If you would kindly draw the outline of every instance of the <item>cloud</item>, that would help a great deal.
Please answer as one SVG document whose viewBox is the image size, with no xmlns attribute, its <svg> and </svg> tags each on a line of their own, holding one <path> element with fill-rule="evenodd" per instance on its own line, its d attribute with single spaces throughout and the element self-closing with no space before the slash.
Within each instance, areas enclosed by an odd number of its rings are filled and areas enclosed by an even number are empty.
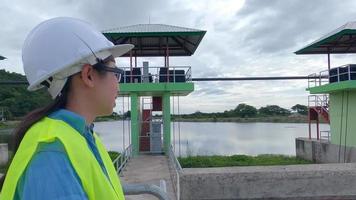
<svg viewBox="0 0 356 200">
<path fill-rule="evenodd" d="M 66 0 L 55 0 L 51 1 L 41 0 L 32 1 L 4 0 L 0 6 L 0 10 L 7 11 L 0 13 L 0 22 L 2 26 L 0 33 L 0 54 L 9 59 L 0 62 L 0 67 L 10 71 L 23 73 L 21 58 L 21 50 L 23 41 L 31 29 L 43 20 L 59 16 L 67 16 L 79 18 L 88 21 L 100 30 L 141 23 L 160 23 L 199 29 L 208 31 L 192 57 L 171 58 L 170 65 L 192 66 L 193 77 L 234 77 L 257 76 L 282 76 L 305 75 L 327 69 L 327 63 L 326 56 L 322 55 L 296 56 L 293 52 L 349 21 L 355 20 L 354 16 L 355 0 L 346 0 L 342 2 L 335 0 L 271 0 L 267 1 L 257 0 L 225 0 L 221 1 L 209 0 L 174 0 L 170 1 L 158 0 L 147 1 L 133 0 L 105 0 L 101 1 L 87 0 L 82 1 Z M 243 102 L 258 107 L 270 104 L 277 104 L 287 108 L 297 103 L 306 103 L 308 93 L 304 90 L 308 81 L 298 80 L 294 81 L 248 81 L 226 82 L 195 82 L 196 90 L 190 95 L 181 99 L 182 111 L 187 112 L 193 112 L 198 109 L 204 112 L 222 111 L 234 108 L 239 103 Z M 332 55 L 332 67 L 348 63 L 355 63 L 356 59 L 351 55 Z M 138 58 L 139 67 L 143 61 L 149 61 L 151 66 L 162 66 L 164 62 L 163 58 Z M 126 58 L 118 58 L 119 66 L 128 66 L 130 61 Z"/>
</svg>

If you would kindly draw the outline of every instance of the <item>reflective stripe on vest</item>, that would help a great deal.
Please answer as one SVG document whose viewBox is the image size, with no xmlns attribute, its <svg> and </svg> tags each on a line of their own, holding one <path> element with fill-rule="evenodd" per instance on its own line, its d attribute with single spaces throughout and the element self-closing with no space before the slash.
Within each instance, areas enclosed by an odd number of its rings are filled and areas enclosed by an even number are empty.
<svg viewBox="0 0 356 200">
<path fill-rule="evenodd" d="M 62 143 L 73 167 L 80 179 L 84 190 L 90 200 L 122 200 L 124 197 L 121 185 L 118 176 L 110 158 L 104 146 L 96 134 L 94 132 L 95 141 L 99 152 L 109 176 L 110 182 L 103 172 L 93 153 L 90 150 L 84 137 L 68 124 L 63 121 L 46 117 L 33 125 L 26 133 L 12 161 L 8 171 L 6 177 L 0 196 L 0 200 L 9 200 L 13 199 L 18 182 L 21 176 L 24 172 L 35 152 L 39 143 L 49 143 L 58 140 Z"/>
</svg>

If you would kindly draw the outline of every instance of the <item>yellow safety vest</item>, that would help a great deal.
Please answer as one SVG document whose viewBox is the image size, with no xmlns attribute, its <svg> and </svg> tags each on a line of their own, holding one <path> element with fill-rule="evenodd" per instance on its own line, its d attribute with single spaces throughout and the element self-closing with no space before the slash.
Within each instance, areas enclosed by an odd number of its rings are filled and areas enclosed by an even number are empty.
<svg viewBox="0 0 356 200">
<path fill-rule="evenodd" d="M 109 176 L 109 180 L 105 175 L 95 157 L 90 150 L 84 137 L 68 124 L 63 121 L 46 117 L 33 125 L 26 133 L 12 161 L 8 171 L 6 177 L 0 196 L 0 200 L 13 200 L 18 181 L 25 170 L 28 164 L 36 151 L 37 147 L 40 143 L 49 143 L 58 140 L 62 143 L 73 167 L 80 179 L 84 190 L 90 200 L 123 200 L 124 198 L 122 188 L 118 176 L 110 158 L 104 146 L 96 134 L 94 132 L 95 141 L 99 152 Z"/>
</svg>

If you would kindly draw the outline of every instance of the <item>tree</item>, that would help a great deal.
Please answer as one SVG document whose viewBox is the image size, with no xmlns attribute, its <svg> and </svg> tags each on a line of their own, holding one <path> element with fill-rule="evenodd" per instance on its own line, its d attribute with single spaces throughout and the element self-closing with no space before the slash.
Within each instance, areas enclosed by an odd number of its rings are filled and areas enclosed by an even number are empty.
<svg viewBox="0 0 356 200">
<path fill-rule="evenodd" d="M 282 108 L 277 105 L 268 105 L 264 107 L 262 107 L 258 110 L 259 112 L 259 114 L 269 116 L 276 116 L 280 115 L 285 116 L 290 114 L 290 111 L 284 108 Z"/>
<path fill-rule="evenodd" d="M 257 114 L 257 109 L 255 107 L 242 103 L 240 104 L 234 109 L 234 113 L 239 117 L 245 118 L 246 117 L 255 117 Z"/>
<path fill-rule="evenodd" d="M 308 107 L 304 105 L 298 104 L 294 105 L 292 108 L 291 106 L 291 110 L 292 110 L 298 113 L 303 115 L 307 115 L 308 113 Z"/>
<path fill-rule="evenodd" d="M 48 93 L 44 88 L 39 90 L 35 92 L 30 92 L 26 89 L 27 85 L 5 85 L 0 87 L 0 107 L 5 107 L 8 113 L 7 114 L 8 118 L 21 117 L 25 115 L 29 112 L 35 109 L 43 106 L 48 104 L 52 101 Z M 11 73 L 1 69 L 0 72 L 0 80 L 17 81 L 22 81 L 26 80 L 26 77 L 20 74 L 15 73 Z"/>
</svg>

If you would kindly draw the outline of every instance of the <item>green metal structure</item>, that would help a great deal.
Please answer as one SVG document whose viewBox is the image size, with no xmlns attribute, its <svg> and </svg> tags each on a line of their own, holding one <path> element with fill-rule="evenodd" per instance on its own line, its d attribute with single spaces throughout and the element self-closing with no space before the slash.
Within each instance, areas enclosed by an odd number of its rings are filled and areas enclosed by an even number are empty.
<svg viewBox="0 0 356 200">
<path fill-rule="evenodd" d="M 131 140 L 133 155 L 137 155 L 140 153 L 161 153 L 168 154 L 172 142 L 171 135 L 171 97 L 178 96 L 186 96 L 194 91 L 194 85 L 191 80 L 191 66 L 171 66 L 169 63 L 169 57 L 174 56 L 189 56 L 193 55 L 204 35 L 206 31 L 181 27 L 159 24 L 140 24 L 131 26 L 122 27 L 105 31 L 102 32 L 107 38 L 115 44 L 134 44 L 135 46 L 131 51 L 123 56 L 130 58 L 130 66 L 125 68 L 125 73 L 123 79 L 119 85 L 119 96 L 130 98 L 131 123 Z M 142 67 L 137 67 L 137 57 L 164 57 L 164 66 L 149 67 L 149 62 L 144 62 Z M 161 135 L 155 133 L 161 129 L 164 140 L 160 141 Z M 145 100 L 149 99 L 148 108 L 146 106 Z M 157 144 L 162 144 L 162 146 L 157 148 Z M 156 136 L 152 136 L 154 132 Z"/>
<path fill-rule="evenodd" d="M 330 121 L 330 143 L 342 146 L 356 146 L 356 64 L 350 64 L 333 68 L 330 67 L 330 54 L 341 54 L 356 53 L 356 22 L 349 22 L 307 46 L 294 53 L 299 54 L 328 54 L 328 70 L 312 75 L 316 75 L 320 78 L 314 79 L 310 79 L 307 90 L 313 98 L 309 98 L 309 103 L 312 104 L 309 109 L 309 120 L 316 120 L 319 124 L 319 116 Z M 317 139 L 321 139 L 319 130 L 317 126 Z"/>
</svg>

